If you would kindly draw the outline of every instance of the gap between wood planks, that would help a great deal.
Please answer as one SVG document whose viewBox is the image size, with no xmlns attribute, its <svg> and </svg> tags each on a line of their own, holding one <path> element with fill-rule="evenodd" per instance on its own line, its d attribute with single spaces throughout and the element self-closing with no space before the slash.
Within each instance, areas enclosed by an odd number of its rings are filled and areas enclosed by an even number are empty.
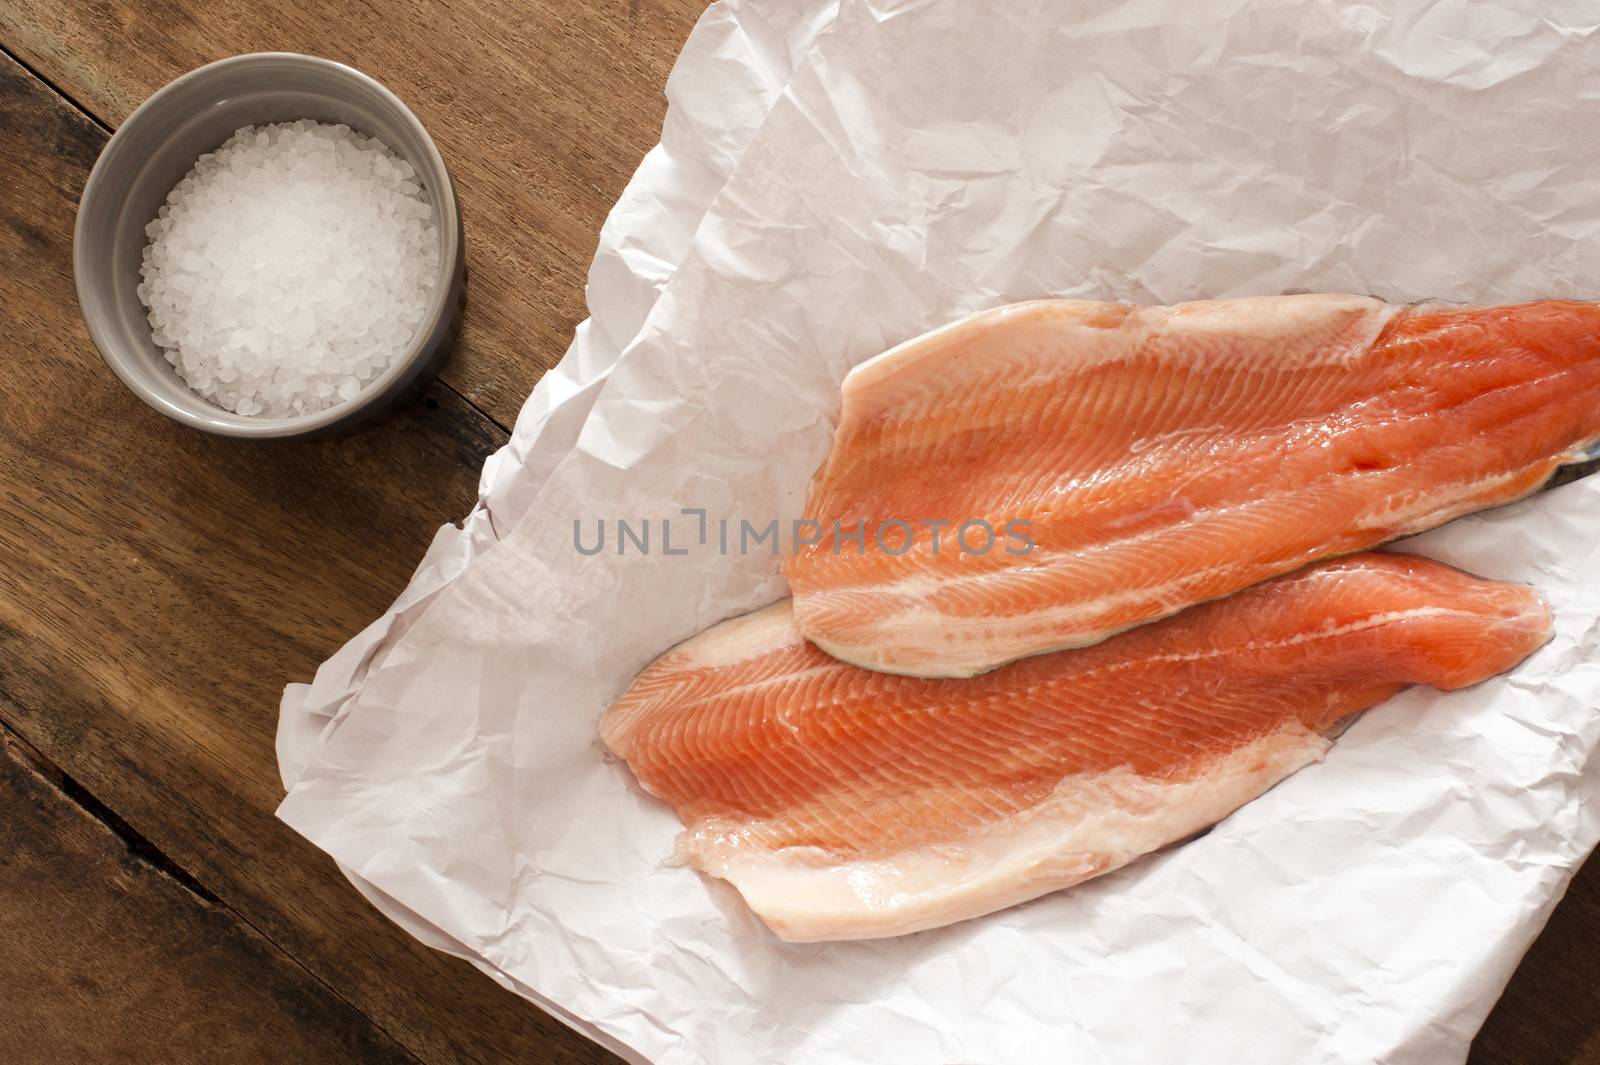
<svg viewBox="0 0 1600 1065">
<path fill-rule="evenodd" d="M 214 937 L 193 945 L 194 950 L 172 960 L 172 969 L 157 976 L 156 981 L 183 980 L 184 970 L 193 978 L 193 962 L 212 952 L 213 964 L 221 962 L 221 955 L 248 946 L 254 939 L 259 945 L 253 948 L 275 956 L 264 973 L 270 977 L 275 965 L 287 973 L 298 973 L 306 994 L 319 996 L 318 1007 L 348 1011 L 348 1016 L 360 1018 L 365 1027 L 384 1040 L 385 1061 L 399 1058 L 421 1065 L 418 1058 L 367 1014 L 336 994 L 327 994 L 327 985 L 315 977 L 298 959 L 265 937 L 160 853 L 116 815 L 91 798 L 89 803 L 81 802 L 82 789 L 72 777 L 18 733 L 0 721 L 0 778 L 20 772 L 32 776 L 40 793 L 48 795 L 56 810 L 72 810 L 70 817 L 82 817 L 110 833 L 112 854 L 119 845 L 128 868 L 136 869 L 151 879 L 144 883 L 123 878 L 114 870 L 105 883 L 91 884 L 58 883 L 54 890 L 59 900 L 76 891 L 107 891 L 120 899 L 137 900 L 155 907 L 146 913 L 170 929 L 184 928 L 188 933 L 201 932 L 209 920 Z M 16 802 L 25 824 L 9 826 L 24 833 L 41 826 L 27 822 L 28 805 L 38 800 L 25 783 L 16 792 L 6 791 L 4 799 Z M 68 1017 L 74 1007 L 70 994 L 62 998 L 38 997 L 37 986 L 31 1001 L 24 992 L 24 1006 L 41 1008 L 47 1018 L 54 1007 L 63 1009 Z M 264 971 L 250 968 L 252 957 L 261 962 L 259 955 L 251 956 L 246 948 L 245 955 L 231 959 L 234 973 L 247 978 L 251 973 L 260 978 Z M 64 942 L 57 945 L 68 966 L 84 966 L 86 959 L 84 951 Z M 160 891 L 151 894 L 151 884 L 164 884 L 176 899 L 189 899 L 188 903 L 169 903 L 163 918 Z M 95 990 L 95 977 L 87 972 L 80 972 L 69 980 L 72 988 Z M 306 1016 L 291 1002 L 284 1005 L 288 1012 L 280 1014 L 292 1026 L 305 1024 Z M 28 1024 L 24 1023 L 20 1034 L 15 1024 L 4 1026 L 7 1043 L 19 1037 L 26 1046 L 29 1042 Z M 52 839 L 46 846 L 66 845 L 58 856 L 65 858 L 72 853 L 71 834 L 69 829 L 61 839 Z M 64 826 L 50 823 L 56 815 L 42 809 L 34 811 L 43 817 L 45 830 L 53 833 Z M 31 862 L 25 845 L 18 870 L 27 871 Z M 192 1054 L 195 1030 L 180 1039 Z M 59 872 L 89 874 L 105 870 L 62 868 Z M 312 1037 L 321 1030 L 316 1023 L 298 1029 Z M 51 897 L 50 885 L 43 885 L 36 904 Z M 134 936 L 147 952 L 152 941 L 134 932 Z M 182 906 L 182 920 L 175 920 L 172 905 Z M 119 1004 L 109 1004 L 107 1016 L 117 1016 Z M 269 997 L 267 1010 L 274 1010 L 279 1000 Z M 147 1032 L 142 1038 L 161 1038 L 153 1032 Z M 109 970 L 115 980 L 118 969 L 113 964 Z M 281 992 L 284 988 L 275 982 L 269 986 Z M 95 920 L 91 912 L 84 918 L 91 923 Z M 250 1024 L 239 1031 L 248 1035 Z M 39 854 L 32 854 L 32 862 L 38 862 Z M 40 1035 L 34 1023 L 34 1039 Z M 222 996 L 236 1008 L 238 1003 Z M 113 955 L 120 944 L 112 944 Z M 36 875 L 49 875 L 36 870 Z M 22 963 L 26 972 L 26 957 Z"/>
<path fill-rule="evenodd" d="M 122 842 L 132 857 L 174 883 L 204 905 L 224 911 L 235 923 L 254 932 L 327 993 L 367 1020 L 413 1060 L 421 1062 L 400 1037 L 301 962 L 299 958 L 209 888 L 202 881 L 136 829 L 77 780 L 28 742 L 9 720 L 5 711 L 11 706 L 5 692 L 0 689 L 0 732 L 28 756 L 37 771 L 56 784 L 63 796 L 106 827 Z M 0 53 L 12 60 L 33 79 L 106 134 L 114 134 L 113 127 L 12 50 L 0 42 Z M 511 430 L 443 378 L 437 378 L 436 383 L 461 399 L 464 405 L 482 419 L 509 435 Z M 437 407 L 437 401 L 429 397 L 416 401 Z"/>
<path fill-rule="evenodd" d="M 9 58 L 73 109 L 102 130 L 109 136 L 115 134 L 115 129 L 24 58 L 0 41 L 0 53 Z M 485 420 L 510 436 L 513 426 L 502 423 L 481 407 L 468 396 L 442 377 L 436 377 L 437 384 L 455 394 L 465 404 Z"/>
<path fill-rule="evenodd" d="M 24 737 L 7 719 L 6 712 L 12 704 L 4 689 L 0 687 L 0 736 L 16 750 L 23 752 L 34 770 L 59 789 L 61 795 L 111 831 L 126 848 L 131 858 L 183 889 L 201 905 L 222 911 L 233 922 L 260 937 L 313 983 L 333 998 L 364 1018 L 401 1052 L 420 1065 L 421 1061 L 405 1043 L 368 1012 L 350 1000 L 303 963 L 295 954 L 205 886 L 200 880 L 134 828 Z"/>
<path fill-rule="evenodd" d="M 1514 984 L 1500 1017 L 1517 1016 L 1514 1023 L 1502 1019 L 1499 1032 L 1489 1035 L 1495 1049 L 1483 1044 L 1472 1059 L 1531 1062 L 1569 1061 L 1563 1052 L 1543 1047 L 1536 1054 L 1529 1051 L 1526 1032 L 1538 1031 L 1551 1047 L 1579 1042 L 1592 1032 L 1599 1032 L 1592 1002 L 1585 1002 L 1582 990 L 1590 957 L 1570 948 L 1572 941 L 1593 938 L 1597 910 L 1581 887 L 1557 914 L 1563 920 L 1546 939 L 1537 974 L 1525 965 L 1524 983 Z M 411 1050 L 368 1013 L 302 963 L 298 955 L 280 945 L 226 901 L 221 900 L 187 870 L 121 819 L 79 782 L 25 743 L 5 719 L 19 711 L 0 689 L 0 731 L 24 744 L 41 767 L 47 767 L 66 795 L 97 820 L 110 826 L 134 856 L 185 888 L 202 904 L 220 910 L 241 927 L 251 929 L 308 975 L 315 985 L 369 1020 L 410 1054 Z M 0 50 L 40 86 L 85 121 L 109 136 L 114 128 L 1 42 Z M 463 399 L 462 411 L 472 410 L 488 423 L 508 432 L 508 428 L 447 381 L 441 379 L 438 384 Z M 1600 1054 L 1582 1058 L 1600 1065 Z"/>
<path fill-rule="evenodd" d="M 57 788 L 63 796 L 109 830 L 138 862 L 162 875 L 205 903 L 233 912 L 220 898 L 97 798 L 75 778 L 57 765 L 16 730 L 9 722 L 0 717 L 0 733 L 6 741 L 25 754 L 32 768 Z"/>
</svg>

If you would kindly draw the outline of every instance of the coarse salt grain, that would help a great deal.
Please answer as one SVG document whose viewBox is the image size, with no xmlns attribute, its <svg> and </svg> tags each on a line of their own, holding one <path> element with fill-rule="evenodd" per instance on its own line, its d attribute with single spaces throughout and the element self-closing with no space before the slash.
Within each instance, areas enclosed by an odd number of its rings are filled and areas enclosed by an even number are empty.
<svg viewBox="0 0 1600 1065">
<path fill-rule="evenodd" d="M 437 220 L 413 168 L 381 142 L 340 125 L 303 121 L 241 128 L 214 152 L 203 154 L 147 227 L 138 294 L 147 309 L 154 339 L 183 381 L 210 401 L 245 416 L 284 417 L 319 411 L 351 399 L 389 367 L 419 327 L 435 285 L 440 253 Z"/>
</svg>

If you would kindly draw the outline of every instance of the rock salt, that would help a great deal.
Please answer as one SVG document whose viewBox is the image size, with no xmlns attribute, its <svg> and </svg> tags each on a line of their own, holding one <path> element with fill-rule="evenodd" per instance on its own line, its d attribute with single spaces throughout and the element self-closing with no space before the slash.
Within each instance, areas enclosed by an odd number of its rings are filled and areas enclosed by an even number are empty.
<svg viewBox="0 0 1600 1065">
<path fill-rule="evenodd" d="M 353 398 L 390 366 L 419 327 L 435 285 L 440 253 L 437 220 L 411 166 L 379 141 L 338 125 L 300 121 L 240 129 L 215 152 L 203 154 L 147 227 L 138 294 L 148 311 L 153 337 L 180 377 L 215 404 L 243 415 L 285 417 L 321 410 Z"/>
</svg>

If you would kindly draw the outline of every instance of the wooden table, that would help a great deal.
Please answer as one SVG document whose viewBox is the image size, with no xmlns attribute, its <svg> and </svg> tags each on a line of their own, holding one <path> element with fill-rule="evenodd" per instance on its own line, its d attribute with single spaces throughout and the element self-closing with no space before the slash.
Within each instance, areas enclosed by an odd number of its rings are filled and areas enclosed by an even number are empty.
<svg viewBox="0 0 1600 1065">
<path fill-rule="evenodd" d="M 504 441 L 523 398 L 563 351 L 583 311 L 583 280 L 603 217 L 660 128 L 664 78 L 700 7 L 694 0 L 626 2 L 357 0 L 310 11 L 302 0 L 4 0 L 0 19 L 0 309 L 8 346 L 0 384 L 0 1062 L 601 1062 L 615 1059 L 459 962 L 422 947 L 369 908 L 326 857 L 272 818 L 282 793 L 273 748 L 279 694 L 378 614 L 400 589 L 435 529 L 470 508 L 480 462 Z M 343 441 L 262 446 L 214 439 L 177 427 L 138 403 L 102 366 L 78 318 L 69 259 L 76 200 L 106 136 L 149 93 L 183 71 L 229 54 L 278 48 L 351 62 L 396 89 L 432 129 L 457 178 L 469 235 L 470 305 L 460 342 L 443 376 L 422 402 L 377 430 Z M 1480 1037 L 1471 1060 L 1483 1064 L 1600 1063 L 1600 868 L 1580 875 Z"/>
</svg>

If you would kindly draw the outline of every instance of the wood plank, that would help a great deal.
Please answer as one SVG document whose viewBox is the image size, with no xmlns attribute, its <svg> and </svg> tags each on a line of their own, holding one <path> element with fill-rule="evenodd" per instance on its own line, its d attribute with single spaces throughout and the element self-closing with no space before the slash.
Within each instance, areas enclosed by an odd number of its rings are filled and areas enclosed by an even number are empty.
<svg viewBox="0 0 1600 1065">
<path fill-rule="evenodd" d="M 1600 1065 L 1600 934 L 1600 863 L 1591 858 L 1575 877 L 1567 893 L 1513 977 L 1474 1043 L 1468 1065 Z"/>
<path fill-rule="evenodd" d="M 601 224 L 642 155 L 659 139 L 667 73 L 705 0 L 661 0 L 576 4 L 553 0 L 476 0 L 447 4 L 400 0 L 306 6 L 298 0 L 164 0 L 157 2 L 11 0 L 0 6 L 0 43 L 97 117 L 115 127 L 152 91 L 187 70 L 230 54 L 283 49 L 325 56 L 351 64 L 390 86 L 415 110 L 438 142 L 459 189 L 467 235 L 470 310 L 444 380 L 508 428 L 540 375 L 560 358 L 584 312 L 583 283 Z"/>
<path fill-rule="evenodd" d="M 223 908 L 210 904 L 131 852 L 112 830 L 67 797 L 10 734 L 0 729 L 0 898 L 0 938 L 6 956 L 0 972 L 0 1059 L 10 1062 L 127 1061 L 267 1063 L 289 1061 L 317 1062 L 412 1063 L 416 1060 L 279 950 Z"/>
<path fill-rule="evenodd" d="M 140 404 L 101 364 L 77 314 L 69 262 L 76 199 L 105 134 L 7 58 L 0 61 L 0 294 L 11 357 L 0 379 L 0 718 L 253 926 L 422 1061 L 597 1062 L 611 1058 L 463 964 L 419 945 L 365 904 L 327 858 L 271 816 L 282 794 L 273 751 L 278 698 L 283 683 L 301 678 L 393 600 L 437 527 L 471 507 L 480 463 L 506 437 L 447 388 L 435 387 L 426 400 L 370 432 L 335 442 L 267 444 L 212 438 L 181 428 Z"/>
<path fill-rule="evenodd" d="M 433 525 L 462 511 L 475 462 L 491 444 L 448 390 L 369 442 L 311 447 L 265 463 L 253 449 L 186 437 L 117 392 L 95 364 L 72 309 L 66 254 L 71 204 L 99 143 L 76 127 L 27 144 L 13 114 L 14 72 L 0 79 L 0 186 L 19 190 L 3 221 L 0 293 L 18 320 L 13 350 L 35 352 L 49 367 L 0 384 L 0 426 L 32 389 L 72 381 L 86 390 L 86 403 L 52 403 L 29 419 L 33 436 L 0 446 L 0 462 L 42 445 L 30 469 L 0 470 L 0 710 L 49 743 L 205 880 L 230 893 L 275 938 L 309 954 L 324 980 L 356 982 L 351 994 L 429 1060 L 591 1060 L 602 1056 L 541 1019 L 530 1033 L 525 1009 L 460 966 L 416 947 L 362 908 L 323 860 L 271 822 L 270 710 L 278 680 L 295 677 L 386 604 Z M 109 123 L 119 122 L 146 94 L 183 70 L 231 53 L 277 47 L 331 56 L 365 69 L 401 92 L 435 132 L 462 188 L 472 274 L 472 305 L 461 346 L 445 377 L 506 425 L 538 375 L 556 360 L 581 312 L 580 286 L 600 221 L 660 123 L 659 86 L 700 4 L 691 0 L 588 8 L 543 1 L 522 5 L 337 4 L 309 19 L 289 0 L 59 5 L 43 0 L 16 0 L 0 9 L 0 39 Z M 1473 1047 L 1475 1065 L 1600 1065 L 1600 995 L 1595 995 L 1594 944 L 1600 941 L 1600 874 L 1592 863 L 1580 876 Z M 24 598 L 5 582 L 30 537 L 32 554 L 57 552 L 46 581 Z M 7 171 L 43 145 L 68 156 L 59 172 L 29 174 L 31 191 Z M 55 468 L 76 493 L 40 513 L 32 496 Z M 396 457 L 406 473 L 391 481 L 402 500 L 375 488 L 374 469 Z M 275 537 L 304 522 L 308 555 L 294 556 Z M 74 415 L 130 423 L 81 435 Z M 24 276 L 35 256 L 50 261 L 49 277 Z M 48 637 L 54 645 L 12 657 L 13 648 Z M 288 908 L 273 890 L 310 891 Z M 123 705 L 152 680 L 147 705 Z M 396 966 L 385 979 L 371 978 L 366 966 Z M 215 801 L 228 811 L 214 826 L 206 814 Z M 441 472 L 449 451 L 466 471 Z M 32 198 L 49 198 L 46 227 Z M 42 615 L 23 627 L 14 619 L 36 608 Z M 153 492 L 152 476 L 170 476 L 184 474 Z M 314 557 L 319 550 L 349 553 L 340 561 Z M 118 597 L 148 595 L 142 610 Z"/>
</svg>

